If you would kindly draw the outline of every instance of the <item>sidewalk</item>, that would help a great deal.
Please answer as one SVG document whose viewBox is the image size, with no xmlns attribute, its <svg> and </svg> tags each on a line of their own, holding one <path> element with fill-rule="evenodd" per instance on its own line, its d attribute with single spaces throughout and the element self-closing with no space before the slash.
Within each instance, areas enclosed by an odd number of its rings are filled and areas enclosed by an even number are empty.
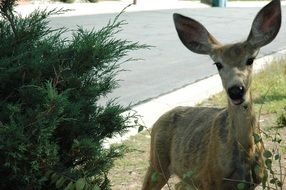
<svg viewBox="0 0 286 190">
<path fill-rule="evenodd" d="M 56 16 L 71 16 L 88 15 L 95 14 L 114 13 L 118 13 L 122 11 L 126 7 L 129 5 L 131 6 L 126 9 L 127 12 L 139 11 L 158 10 L 170 9 L 193 8 L 208 8 L 209 6 L 201 3 L 198 1 L 189 1 L 167 0 L 158 0 L 154 1 L 150 0 L 137 0 L 137 4 L 133 6 L 133 0 L 120 0 L 116 1 L 100 1 L 97 3 L 72 3 L 70 4 L 57 2 L 49 3 L 42 3 L 37 1 L 30 3 L 24 3 L 16 7 L 16 11 L 23 15 L 27 15 L 37 8 L 42 9 L 47 9 L 49 10 L 62 8 L 72 10 L 60 15 Z"/>
<path fill-rule="evenodd" d="M 189 9 L 206 8 L 210 8 L 210 6 L 205 4 L 200 3 L 200 1 L 173 0 L 137 0 L 137 4 L 133 6 L 133 0 L 104 1 L 100 1 L 96 3 L 73 3 L 69 4 L 67 3 L 55 2 L 47 3 L 47 0 L 41 0 L 43 1 L 36 0 L 38 1 L 25 1 L 16 7 L 16 11 L 23 15 L 27 15 L 37 8 L 42 9 L 47 9 L 49 10 L 62 8 L 72 10 L 60 15 L 55 16 L 69 16 L 90 15 L 95 14 L 114 13 L 118 13 L 122 11 L 126 6 L 130 5 L 126 11 L 128 12 L 139 11 L 157 10 L 172 9 Z M 267 4 L 270 1 L 227 1 L 227 7 L 261 7 Z M 286 6 L 286 0 L 282 0 L 281 3 L 282 5 Z"/>
</svg>

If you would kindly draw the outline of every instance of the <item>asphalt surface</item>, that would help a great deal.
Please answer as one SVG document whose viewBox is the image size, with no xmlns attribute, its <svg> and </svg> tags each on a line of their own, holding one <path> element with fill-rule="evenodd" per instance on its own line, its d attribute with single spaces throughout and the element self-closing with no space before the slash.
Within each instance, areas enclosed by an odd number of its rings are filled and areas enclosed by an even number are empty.
<svg viewBox="0 0 286 190">
<path fill-rule="evenodd" d="M 260 8 L 206 8 L 202 9 L 188 9 L 166 10 L 131 12 L 124 13 L 120 18 L 127 21 L 129 23 L 123 27 L 123 31 L 118 34 L 118 37 L 154 46 L 149 50 L 139 50 L 130 54 L 131 57 L 144 59 L 141 61 L 123 63 L 121 68 L 128 71 L 121 72 L 118 76 L 120 87 L 108 96 L 107 99 L 118 97 L 117 101 L 124 105 L 140 103 L 170 92 L 195 82 L 213 75 L 217 73 L 216 69 L 211 60 L 208 56 L 195 54 L 186 49 L 180 42 L 175 30 L 172 18 L 172 14 L 176 12 L 193 18 L 201 22 L 217 39 L 223 43 L 231 43 L 244 40 L 247 38 L 253 20 Z M 114 18 L 116 14 L 97 14 L 97 15 L 62 17 L 57 17 L 51 18 L 51 27 L 66 27 L 72 30 L 80 26 L 86 29 L 99 29 L 107 24 L 110 19 Z M 273 53 L 286 48 L 286 6 L 282 7 L 282 25 L 279 34 L 273 42 L 261 49 L 259 57 Z M 71 35 L 68 32 L 67 36 Z"/>
</svg>

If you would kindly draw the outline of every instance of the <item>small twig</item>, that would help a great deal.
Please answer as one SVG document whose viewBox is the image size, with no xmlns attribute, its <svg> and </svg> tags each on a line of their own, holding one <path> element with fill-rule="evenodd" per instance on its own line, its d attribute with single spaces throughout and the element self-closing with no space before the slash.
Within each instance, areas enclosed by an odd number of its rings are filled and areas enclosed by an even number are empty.
<svg viewBox="0 0 286 190">
<path fill-rule="evenodd" d="M 263 101 L 261 105 L 259 109 L 258 116 L 258 124 L 260 120 L 260 119 L 263 106 L 265 103 L 264 101 Z M 266 96 L 267 96 L 270 90 L 274 85 L 270 85 L 263 97 L 262 99 L 264 100 Z M 260 126 L 259 124 L 258 127 L 261 132 Z"/>
<path fill-rule="evenodd" d="M 251 182 L 240 180 L 233 179 L 227 178 L 223 178 L 223 180 L 232 182 L 245 183 L 251 185 L 260 185 L 252 182 Z"/>
<path fill-rule="evenodd" d="M 116 16 L 113 23 L 116 23 L 118 19 L 120 16 L 121 15 L 126 11 L 126 9 L 133 5 L 134 4 L 129 4 L 121 10 L 121 12 L 117 15 Z"/>
</svg>

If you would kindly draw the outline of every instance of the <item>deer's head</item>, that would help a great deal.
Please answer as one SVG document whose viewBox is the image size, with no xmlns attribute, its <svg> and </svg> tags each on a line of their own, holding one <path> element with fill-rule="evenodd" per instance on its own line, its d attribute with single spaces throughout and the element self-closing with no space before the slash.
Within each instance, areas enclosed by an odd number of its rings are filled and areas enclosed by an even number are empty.
<svg viewBox="0 0 286 190">
<path fill-rule="evenodd" d="M 271 42 L 276 36 L 280 28 L 281 22 L 281 9 L 280 0 L 273 0 L 259 11 L 254 20 L 249 34 L 247 40 L 243 42 L 224 45 L 218 42 L 207 30 L 202 24 L 195 20 L 175 13 L 173 16 L 178 35 L 183 44 L 190 50 L 196 53 L 203 54 L 208 54 L 212 59 L 217 67 L 220 76 L 222 80 L 222 84 L 228 95 L 229 102 L 233 105 L 240 105 L 244 102 L 248 102 L 250 98 L 249 88 L 251 82 L 252 66 L 253 62 L 261 47 Z"/>
</svg>

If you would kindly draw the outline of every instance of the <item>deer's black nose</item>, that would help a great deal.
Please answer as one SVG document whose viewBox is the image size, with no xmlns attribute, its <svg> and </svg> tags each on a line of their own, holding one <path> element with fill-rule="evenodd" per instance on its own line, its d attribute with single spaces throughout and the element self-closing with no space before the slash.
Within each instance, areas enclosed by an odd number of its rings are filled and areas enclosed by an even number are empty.
<svg viewBox="0 0 286 190">
<path fill-rule="evenodd" d="M 245 90 L 243 86 L 234 86 L 228 89 L 228 91 L 229 97 L 233 100 L 235 100 L 242 99 L 244 95 Z"/>
</svg>

